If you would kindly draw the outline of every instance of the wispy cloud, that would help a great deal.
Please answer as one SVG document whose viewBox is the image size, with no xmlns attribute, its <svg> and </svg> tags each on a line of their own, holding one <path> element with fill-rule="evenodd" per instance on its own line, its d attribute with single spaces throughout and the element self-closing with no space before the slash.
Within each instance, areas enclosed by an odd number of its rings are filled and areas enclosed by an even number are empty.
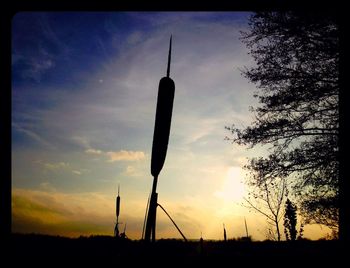
<svg viewBox="0 0 350 268">
<path fill-rule="evenodd" d="M 63 162 L 46 162 L 42 160 L 37 160 L 33 162 L 42 166 L 46 175 L 47 171 L 54 172 L 61 171 L 70 172 L 73 174 L 77 175 L 81 175 L 85 173 L 89 173 L 91 171 L 87 169 L 74 167 L 69 164 L 71 163 Z"/>
<path fill-rule="evenodd" d="M 32 139 L 48 148 L 52 149 L 55 148 L 53 145 L 39 135 L 33 131 L 25 128 L 20 125 L 20 124 L 13 122 L 12 123 L 12 128 L 13 128 L 17 131 L 21 132 L 25 134 Z"/>
<path fill-rule="evenodd" d="M 41 80 L 42 75 L 48 70 L 54 67 L 55 65 L 54 61 L 52 59 L 46 58 L 42 57 L 44 58 L 35 58 L 27 59 L 27 62 L 31 67 L 24 71 L 23 70 L 22 77 L 25 78 L 29 78 L 33 79 L 38 82 L 42 81 Z"/>
<path fill-rule="evenodd" d="M 47 182 L 43 182 L 39 184 L 39 189 L 46 192 L 51 192 L 56 191 L 56 188 L 51 185 L 51 183 L 50 183 L 46 181 Z"/>
<path fill-rule="evenodd" d="M 13 42 L 12 51 L 12 59 L 13 73 L 15 77 L 23 81 L 41 83 L 46 74 L 60 65 L 63 59 L 65 60 L 69 60 L 69 48 L 61 39 L 57 32 L 57 26 L 54 30 L 50 17 L 47 13 L 41 12 L 32 13 L 28 12 L 18 12 L 14 18 L 13 23 L 13 33 L 12 38 Z M 32 26 L 23 31 L 23 25 L 27 25 L 29 24 Z"/>
<path fill-rule="evenodd" d="M 46 163 L 44 164 L 45 168 L 52 170 L 63 169 L 69 168 L 69 163 L 61 162 L 57 163 Z"/>
<path fill-rule="evenodd" d="M 107 161 L 111 162 L 120 161 L 136 161 L 141 160 L 145 158 L 145 156 L 144 152 L 140 151 L 132 151 L 120 150 L 122 151 L 113 152 L 109 152 L 105 153 L 111 158 Z"/>
<path fill-rule="evenodd" d="M 87 137 L 81 136 L 74 136 L 70 138 L 73 142 L 78 144 L 80 146 L 84 148 L 90 148 L 90 143 Z"/>
<path fill-rule="evenodd" d="M 44 168 L 50 170 L 70 169 L 70 164 L 65 162 L 48 162 L 41 160 L 37 160 L 33 162 L 40 165 Z"/>
<path fill-rule="evenodd" d="M 83 172 L 76 170 L 74 170 L 71 172 L 77 175 L 81 175 L 82 173 Z"/>
<path fill-rule="evenodd" d="M 85 153 L 90 154 L 96 154 L 99 155 L 104 153 L 100 150 L 94 149 L 93 149 L 90 148 L 90 149 L 85 150 Z"/>
<path fill-rule="evenodd" d="M 104 152 L 101 150 L 91 148 L 86 150 L 85 149 L 85 153 L 95 155 L 104 155 L 108 157 L 108 162 L 125 161 L 137 161 L 145 159 L 145 153 L 142 151 L 126 151 L 128 150 L 112 151 Z"/>
<path fill-rule="evenodd" d="M 125 172 L 127 175 L 132 176 L 135 174 L 135 167 L 131 166 L 127 166 Z"/>
<path fill-rule="evenodd" d="M 40 28 L 45 38 L 51 43 L 55 45 L 55 46 L 61 54 L 63 52 L 67 53 L 69 49 L 68 48 L 66 44 L 62 41 L 58 35 L 53 29 L 48 16 L 47 13 L 38 13 L 38 20 Z"/>
</svg>

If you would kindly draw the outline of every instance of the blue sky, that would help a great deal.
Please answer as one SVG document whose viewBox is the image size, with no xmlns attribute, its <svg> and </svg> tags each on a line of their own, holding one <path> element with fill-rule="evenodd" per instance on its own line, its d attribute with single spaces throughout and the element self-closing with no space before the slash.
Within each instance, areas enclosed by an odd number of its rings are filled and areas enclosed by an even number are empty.
<svg viewBox="0 0 350 268">
<path fill-rule="evenodd" d="M 240 69 L 253 63 L 240 39 L 240 31 L 247 29 L 248 12 L 113 12 L 108 13 L 78 12 L 28 13 L 17 13 L 12 22 L 12 153 L 13 229 L 17 231 L 31 231 L 74 236 L 98 233 L 113 235 L 115 195 L 118 183 L 121 188 L 122 203 L 121 216 L 123 222 L 127 222 L 129 237 L 136 239 L 140 238 L 147 199 L 151 188 L 150 160 L 158 86 L 159 81 L 166 73 L 169 38 L 173 34 L 173 50 L 170 76 L 175 82 L 175 95 L 168 153 L 158 184 L 159 201 L 173 217 L 185 234 L 197 239 L 201 231 L 208 238 L 221 239 L 221 225 L 225 222 L 229 238 L 244 235 L 243 217 L 251 222 L 251 232 L 256 239 L 263 239 L 265 221 L 240 205 L 245 192 L 243 167 L 246 157 L 263 152 L 261 148 L 252 152 L 223 140 L 228 133 L 224 127 L 234 123 L 238 126 L 246 126 L 253 120 L 248 107 L 256 104 L 253 94 L 255 87 L 242 76 Z M 159 211 L 157 222 L 157 237 L 180 237 L 171 223 Z M 310 230 L 310 236 L 317 235 L 317 231 Z"/>
</svg>

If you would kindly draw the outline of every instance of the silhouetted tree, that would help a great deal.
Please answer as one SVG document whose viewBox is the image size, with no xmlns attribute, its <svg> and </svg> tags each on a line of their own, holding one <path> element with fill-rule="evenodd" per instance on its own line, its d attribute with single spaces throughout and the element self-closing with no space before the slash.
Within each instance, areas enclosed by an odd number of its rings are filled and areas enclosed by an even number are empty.
<svg viewBox="0 0 350 268">
<path fill-rule="evenodd" d="M 286 194 L 287 188 L 286 183 L 284 179 L 277 179 L 269 182 L 263 180 L 261 184 L 257 184 L 253 181 L 250 185 L 251 190 L 248 194 L 248 198 L 244 198 L 246 204 L 243 205 L 254 210 L 259 213 L 263 215 L 267 218 L 267 223 L 271 225 L 268 229 L 269 231 L 268 235 L 268 239 L 272 239 L 279 241 L 281 240 L 281 234 L 279 224 L 280 221 L 283 216 L 283 205 Z M 272 226 L 274 231 L 272 231 L 271 227 Z"/>
<path fill-rule="evenodd" d="M 297 236 L 297 231 L 296 227 L 297 223 L 297 209 L 296 205 L 292 203 L 288 198 L 286 201 L 284 219 L 284 230 L 286 238 L 287 241 L 291 240 L 292 241 L 296 240 Z"/>
<path fill-rule="evenodd" d="M 299 240 L 303 239 L 304 226 L 303 222 L 301 222 L 299 230 L 299 233 L 297 239 Z"/>
<path fill-rule="evenodd" d="M 257 185 L 264 185 L 263 181 L 273 181 L 273 178 L 292 178 L 291 191 L 299 205 L 300 211 L 306 223 L 312 223 L 324 224 L 332 228 L 338 228 L 339 205 L 338 200 L 339 194 L 338 179 L 339 157 L 338 152 L 339 118 L 338 102 L 339 94 L 339 52 L 338 27 L 335 15 L 330 12 L 324 13 L 296 12 L 260 12 L 250 16 L 249 31 L 242 33 L 242 40 L 246 45 L 257 65 L 243 70 L 243 75 L 257 85 L 258 90 L 254 95 L 260 102 L 259 106 L 251 109 L 255 114 L 255 119 L 252 125 L 240 130 L 234 126 L 226 128 L 233 132 L 229 139 L 238 144 L 248 145 L 252 148 L 259 144 L 270 144 L 268 157 L 252 158 L 246 167 L 250 172 Z"/>
</svg>

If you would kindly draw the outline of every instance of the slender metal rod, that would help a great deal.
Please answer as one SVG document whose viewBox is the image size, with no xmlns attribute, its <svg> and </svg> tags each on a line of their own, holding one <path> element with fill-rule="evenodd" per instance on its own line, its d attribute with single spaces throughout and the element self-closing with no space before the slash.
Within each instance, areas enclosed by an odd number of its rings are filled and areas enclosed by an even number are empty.
<svg viewBox="0 0 350 268">
<path fill-rule="evenodd" d="M 157 184 L 158 178 L 158 176 L 155 176 L 153 181 L 152 190 L 152 194 L 155 193 L 156 193 Z"/>
<path fill-rule="evenodd" d="M 168 57 L 167 72 L 167 77 L 171 76 L 170 75 L 170 70 L 171 56 L 172 40 L 172 36 L 171 34 L 170 41 L 169 50 Z"/>
<path fill-rule="evenodd" d="M 157 186 L 158 176 L 155 176 L 153 182 L 152 190 L 150 200 L 147 218 L 145 233 L 144 237 L 145 241 L 150 241 L 152 235 L 152 241 L 155 242 L 155 238 L 156 220 L 157 196 L 156 189 Z"/>
<path fill-rule="evenodd" d="M 244 216 L 245 226 L 246 232 L 246 236 L 249 237 L 248 232 L 248 230 L 246 220 Z"/>
<path fill-rule="evenodd" d="M 142 236 L 141 239 L 144 239 L 144 236 L 146 221 L 148 213 L 150 200 L 150 196 L 149 195 L 147 204 L 146 209 L 145 216 L 143 226 Z"/>
<path fill-rule="evenodd" d="M 187 242 L 187 239 L 186 238 L 179 228 L 171 217 L 163 207 L 158 203 L 157 205 L 163 210 L 170 219 L 175 226 L 186 242 Z"/>
<path fill-rule="evenodd" d="M 155 193 L 155 201 L 154 210 L 153 215 L 154 213 L 153 220 L 152 235 L 152 242 L 154 243 L 156 240 L 156 217 L 157 201 L 157 193 Z"/>
</svg>

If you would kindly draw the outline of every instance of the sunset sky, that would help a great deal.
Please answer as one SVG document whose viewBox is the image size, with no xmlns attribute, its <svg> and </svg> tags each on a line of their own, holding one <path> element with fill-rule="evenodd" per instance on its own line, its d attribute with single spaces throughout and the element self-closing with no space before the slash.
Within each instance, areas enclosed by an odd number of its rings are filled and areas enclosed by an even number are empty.
<svg viewBox="0 0 350 268">
<path fill-rule="evenodd" d="M 202 231 L 204 239 L 223 239 L 222 223 L 225 223 L 228 238 L 245 236 L 244 217 L 247 221 L 249 232 L 255 240 L 264 240 L 267 227 L 265 218 L 245 208 L 242 204 L 246 191 L 243 166 L 249 156 L 264 155 L 264 148 L 250 150 L 223 140 L 229 133 L 225 128 L 233 123 L 239 127 L 248 126 L 253 117 L 248 108 L 257 104 L 253 96 L 256 87 L 241 75 L 241 70 L 254 64 L 245 46 L 239 39 L 241 31 L 247 29 L 248 12 L 171 12 L 49 13 L 16 13 L 12 23 L 12 231 L 63 235 L 74 237 L 94 234 L 113 235 L 115 220 L 115 199 L 119 183 L 121 191 L 121 230 L 127 223 L 126 232 L 129 238 L 141 239 L 146 206 L 153 179 L 150 172 L 151 154 L 158 86 L 160 78 L 166 75 L 167 56 L 170 34 L 174 35 L 170 76 L 175 82 L 175 94 L 171 129 L 167 157 L 158 182 L 158 202 L 165 208 L 188 238 L 199 239 Z M 157 238 L 182 238 L 163 212 L 157 209 Z M 314 239 L 324 236 L 329 229 L 314 225 L 305 227 L 304 237 Z"/>
</svg>

